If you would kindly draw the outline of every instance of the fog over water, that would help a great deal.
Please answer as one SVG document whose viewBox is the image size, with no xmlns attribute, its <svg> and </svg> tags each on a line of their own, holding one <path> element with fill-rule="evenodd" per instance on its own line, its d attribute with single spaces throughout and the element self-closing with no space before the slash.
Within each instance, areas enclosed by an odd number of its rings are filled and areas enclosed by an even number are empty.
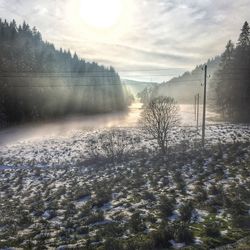
<svg viewBox="0 0 250 250">
<path fill-rule="evenodd" d="M 73 131 L 78 130 L 90 130 L 110 128 L 114 128 L 118 127 L 125 128 L 137 127 L 139 126 L 138 122 L 142 111 L 142 103 L 135 102 L 130 106 L 126 112 L 122 112 L 109 114 L 103 114 L 87 116 L 71 116 L 56 121 L 44 122 L 22 125 L 9 128 L 0 131 L 0 145 L 6 145 L 13 144 L 20 141 L 33 140 L 41 140 L 48 139 L 52 137 L 69 136 Z M 194 118 L 194 105 L 180 105 L 181 125 L 186 126 L 195 126 L 196 122 Z M 216 116 L 216 114 L 208 111 L 206 116 L 209 118 Z M 200 105 L 200 122 L 201 124 L 202 107 Z M 212 120 L 207 122 L 212 123 Z"/>
</svg>

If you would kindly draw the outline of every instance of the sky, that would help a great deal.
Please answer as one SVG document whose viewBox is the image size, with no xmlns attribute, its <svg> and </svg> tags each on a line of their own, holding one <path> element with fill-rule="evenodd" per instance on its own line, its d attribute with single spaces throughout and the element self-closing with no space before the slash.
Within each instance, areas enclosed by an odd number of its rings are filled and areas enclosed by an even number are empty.
<svg viewBox="0 0 250 250">
<path fill-rule="evenodd" d="M 250 0 L 244 0 L 123 0 L 45 0 L 41 1 L 35 0 L 0 0 L 0 17 L 9 21 L 15 19 L 19 24 L 25 20 L 31 27 L 35 26 L 42 34 L 44 40 L 54 43 L 57 48 L 69 49 L 88 61 L 94 61 L 107 66 L 111 65 L 115 67 L 123 78 L 147 81 L 164 81 L 187 70 L 192 70 L 196 65 L 203 64 L 206 60 L 222 53 L 228 40 L 237 41 L 239 33 L 244 21 L 250 21 Z"/>
</svg>

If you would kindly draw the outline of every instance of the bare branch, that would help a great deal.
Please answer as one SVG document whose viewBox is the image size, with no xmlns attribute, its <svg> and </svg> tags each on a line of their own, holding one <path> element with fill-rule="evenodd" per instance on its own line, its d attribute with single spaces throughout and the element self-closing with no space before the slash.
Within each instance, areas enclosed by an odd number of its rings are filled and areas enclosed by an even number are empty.
<svg viewBox="0 0 250 250">
<path fill-rule="evenodd" d="M 145 108 L 142 113 L 141 120 L 144 130 L 149 134 L 155 139 L 156 139 L 161 150 L 164 155 L 167 151 L 168 146 L 170 139 L 170 133 L 174 127 L 178 124 L 180 120 L 179 115 L 179 108 L 173 98 L 169 97 L 158 97 L 151 100 Z"/>
</svg>

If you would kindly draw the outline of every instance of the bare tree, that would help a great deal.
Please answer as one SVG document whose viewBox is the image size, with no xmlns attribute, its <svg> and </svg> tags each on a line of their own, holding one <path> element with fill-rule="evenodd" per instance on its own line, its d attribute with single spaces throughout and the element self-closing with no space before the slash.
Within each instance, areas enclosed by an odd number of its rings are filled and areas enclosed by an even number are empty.
<svg viewBox="0 0 250 250">
<path fill-rule="evenodd" d="M 179 116 L 179 108 L 177 104 L 173 98 L 169 97 L 162 97 L 162 96 L 151 100 L 145 108 L 142 114 L 142 118 L 141 120 L 144 130 L 149 134 L 155 139 L 156 139 L 160 148 L 162 153 L 165 154 L 167 151 L 169 142 L 171 139 L 171 132 L 178 123 L 180 121 Z"/>
</svg>

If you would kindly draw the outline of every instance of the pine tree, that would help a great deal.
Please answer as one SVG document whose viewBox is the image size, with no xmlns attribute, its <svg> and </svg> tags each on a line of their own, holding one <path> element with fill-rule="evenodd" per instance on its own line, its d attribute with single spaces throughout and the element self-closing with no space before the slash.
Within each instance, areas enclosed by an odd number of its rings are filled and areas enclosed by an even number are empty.
<svg viewBox="0 0 250 250">
<path fill-rule="evenodd" d="M 231 40 L 229 40 L 224 51 L 221 56 L 221 61 L 219 70 L 216 73 L 214 78 L 217 83 L 217 85 L 215 89 L 216 98 L 216 102 L 218 109 L 218 110 L 222 115 L 224 119 L 228 111 L 228 103 L 232 94 L 231 92 L 232 88 L 229 87 L 230 83 L 228 80 L 227 76 L 231 74 L 232 72 L 232 65 L 234 50 L 234 45 Z"/>
<path fill-rule="evenodd" d="M 71 54 L 70 50 L 56 50 L 54 45 L 43 41 L 40 33 L 35 27 L 31 29 L 29 25 L 25 22 L 17 27 L 15 20 L 9 23 L 0 19 L 0 72 L 7 74 L 11 74 L 28 73 L 39 77 L 25 77 L 17 78 L 0 79 L 0 120 L 5 119 L 4 123 L 12 123 L 49 118 L 76 112 L 81 113 L 91 113 L 120 110 L 124 109 L 127 105 L 124 100 L 124 95 L 120 79 L 114 68 L 109 68 L 93 63 L 87 62 L 79 58 L 76 53 Z M 23 85 L 26 87 L 18 88 L 11 86 L 18 84 Z M 67 76 L 71 73 L 75 73 L 73 79 Z M 63 85 L 59 88 L 55 88 L 51 85 Z M 88 84 L 92 86 L 80 87 L 79 85 Z M 28 86 L 37 84 L 36 89 Z M 42 72 L 46 77 L 41 77 Z M 47 77 L 52 73 L 53 77 Z"/>
<path fill-rule="evenodd" d="M 221 64 L 224 68 L 224 66 L 231 63 L 233 58 L 234 46 L 234 45 L 231 40 L 229 40 L 226 46 L 226 50 L 224 52 L 221 57 Z"/>
<path fill-rule="evenodd" d="M 245 22 L 241 30 L 241 31 L 236 48 L 235 49 L 231 41 L 228 42 L 225 52 L 222 55 L 222 60 L 220 65 L 220 69 L 216 73 L 216 77 L 215 77 L 217 84 L 216 92 L 216 96 L 218 111 L 226 118 L 233 121 L 238 122 L 250 122 L 250 30 L 249 26 L 247 22 Z"/>
<path fill-rule="evenodd" d="M 248 22 L 246 21 L 243 26 L 241 30 L 241 31 L 238 41 L 237 46 L 243 48 L 248 48 L 246 47 L 250 46 L 250 28 Z"/>
</svg>

